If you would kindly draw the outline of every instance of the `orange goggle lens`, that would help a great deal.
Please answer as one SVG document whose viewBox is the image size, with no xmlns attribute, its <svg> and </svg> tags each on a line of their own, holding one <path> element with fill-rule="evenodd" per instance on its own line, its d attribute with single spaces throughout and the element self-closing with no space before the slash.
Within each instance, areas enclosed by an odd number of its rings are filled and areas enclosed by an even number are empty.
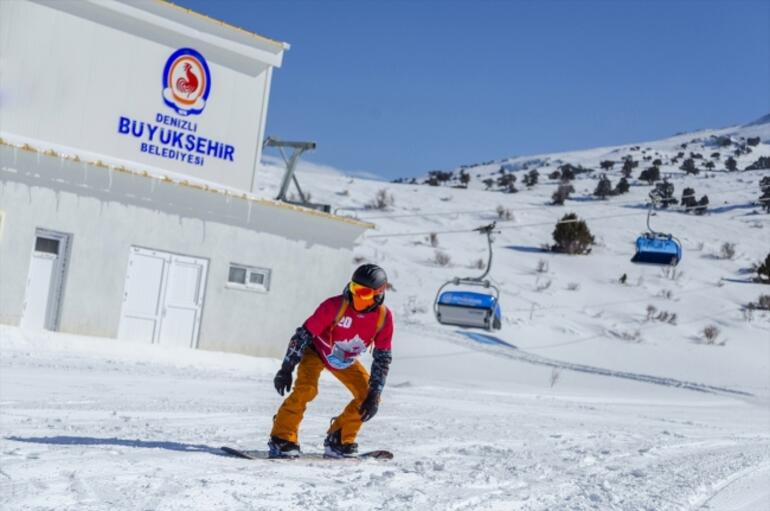
<svg viewBox="0 0 770 511">
<path fill-rule="evenodd" d="M 369 300 L 373 299 L 376 295 L 380 295 L 384 292 L 385 286 L 377 289 L 370 288 L 356 283 L 352 281 L 349 285 L 349 288 L 352 294 L 364 300 Z"/>
</svg>

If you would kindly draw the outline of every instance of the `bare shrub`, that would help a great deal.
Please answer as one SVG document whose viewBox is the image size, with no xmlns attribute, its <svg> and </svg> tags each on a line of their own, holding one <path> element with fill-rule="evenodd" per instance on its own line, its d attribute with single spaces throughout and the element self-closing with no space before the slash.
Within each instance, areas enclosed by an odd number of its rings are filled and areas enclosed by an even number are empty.
<svg viewBox="0 0 770 511">
<path fill-rule="evenodd" d="M 509 221 L 513 220 L 514 216 L 511 210 L 504 207 L 498 204 L 496 211 L 499 220 L 504 221 Z"/>
<path fill-rule="evenodd" d="M 543 259 L 540 259 L 537 264 L 536 268 L 536 272 L 539 273 L 547 273 L 549 269 L 549 265 L 547 261 Z"/>
<path fill-rule="evenodd" d="M 754 310 L 756 309 L 761 310 L 770 310 L 770 295 L 760 295 L 756 302 L 752 302 L 747 305 L 747 308 Z"/>
<path fill-rule="evenodd" d="M 430 233 L 429 238 L 429 243 L 431 247 L 437 247 L 439 243 L 438 236 L 436 233 Z"/>
<path fill-rule="evenodd" d="M 703 341 L 707 344 L 712 345 L 716 344 L 716 342 L 720 334 L 719 328 L 715 325 L 708 325 L 702 330 L 701 335 Z"/>
<path fill-rule="evenodd" d="M 665 266 L 660 269 L 661 277 L 671 280 L 676 281 L 680 279 L 683 273 L 677 271 L 676 267 L 672 265 L 668 266 Z"/>
<path fill-rule="evenodd" d="M 388 193 L 387 189 L 383 188 L 383 189 L 378 190 L 373 200 L 369 202 L 366 206 L 369 210 L 370 209 L 384 210 L 394 205 L 395 201 L 393 195 Z"/>
<path fill-rule="evenodd" d="M 742 313 L 744 321 L 749 322 L 753 321 L 753 315 L 754 307 L 752 307 L 753 303 L 749 303 L 743 310 L 742 308 Z"/>
<path fill-rule="evenodd" d="M 676 325 L 677 317 L 677 313 L 672 313 L 665 311 L 661 311 L 653 318 L 657 321 L 667 323 L 672 325 Z"/>
<path fill-rule="evenodd" d="M 472 263 L 471 268 L 473 268 L 481 270 L 485 269 L 486 265 L 485 261 L 481 258 L 479 258 L 474 262 Z"/>
<path fill-rule="evenodd" d="M 558 367 L 553 367 L 551 372 L 550 379 L 550 386 L 551 388 L 555 386 L 555 384 L 559 381 L 561 374 L 561 369 Z"/>
<path fill-rule="evenodd" d="M 662 310 L 658 310 L 655 306 L 650 304 L 646 309 L 646 321 L 656 321 L 670 324 L 675 326 L 677 319 L 677 314 Z"/>
<path fill-rule="evenodd" d="M 566 289 L 570 291 L 576 291 L 580 289 L 580 284 L 576 282 L 571 282 L 567 284 Z"/>
<path fill-rule="evenodd" d="M 735 248 L 735 243 L 725 242 L 720 247 L 719 259 L 732 260 L 735 256 L 736 253 Z"/>
<path fill-rule="evenodd" d="M 657 296 L 666 299 L 672 299 L 673 295 L 672 290 L 663 289 L 658 292 Z"/>
<path fill-rule="evenodd" d="M 552 282 L 549 278 L 541 282 L 539 278 L 536 282 L 536 287 L 535 289 L 538 293 L 547 289 L 551 286 Z"/>
<path fill-rule="evenodd" d="M 638 343 L 642 342 L 641 334 L 640 330 L 636 329 L 637 330 L 625 331 L 608 330 L 608 333 L 617 338 L 625 341 Z"/>
<path fill-rule="evenodd" d="M 641 342 L 641 332 L 637 328 L 637 330 L 621 332 L 621 338 L 624 340 L 634 342 Z"/>
<path fill-rule="evenodd" d="M 403 305 L 403 316 L 407 319 L 414 315 L 428 312 L 428 308 L 424 304 L 417 301 L 417 296 L 411 295 Z"/>
<path fill-rule="evenodd" d="M 440 250 L 436 250 L 434 257 L 434 262 L 438 265 L 443 267 L 448 265 L 451 261 L 451 257 L 446 253 Z"/>
</svg>

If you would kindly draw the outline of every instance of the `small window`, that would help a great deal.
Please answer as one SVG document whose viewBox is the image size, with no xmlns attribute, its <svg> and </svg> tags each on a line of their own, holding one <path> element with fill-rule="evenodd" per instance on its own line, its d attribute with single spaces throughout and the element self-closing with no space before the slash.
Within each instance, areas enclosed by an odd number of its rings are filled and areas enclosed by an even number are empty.
<svg viewBox="0 0 770 511">
<path fill-rule="evenodd" d="M 58 255 L 59 251 L 59 240 L 55 239 L 46 238 L 40 237 L 36 237 L 35 250 L 37 252 L 48 253 Z"/>
<path fill-rule="evenodd" d="M 231 266 L 229 270 L 229 276 L 228 281 L 231 283 L 244 284 L 246 283 L 247 269 L 239 267 Z"/>
<path fill-rule="evenodd" d="M 271 270 L 263 268 L 250 267 L 236 264 L 231 264 L 229 269 L 228 286 L 231 287 L 257 291 L 267 292 L 269 289 Z"/>
</svg>

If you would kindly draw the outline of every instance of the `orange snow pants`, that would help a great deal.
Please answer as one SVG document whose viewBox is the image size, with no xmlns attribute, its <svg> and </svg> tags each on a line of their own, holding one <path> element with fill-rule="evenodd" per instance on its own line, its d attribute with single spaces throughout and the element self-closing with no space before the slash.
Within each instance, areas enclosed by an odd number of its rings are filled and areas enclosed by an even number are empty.
<svg viewBox="0 0 770 511">
<path fill-rule="evenodd" d="M 293 389 L 281 405 L 275 417 L 271 435 L 291 442 L 298 443 L 298 431 L 308 402 L 314 399 L 318 392 L 318 383 L 321 373 L 325 367 L 320 357 L 310 346 L 305 352 L 298 366 L 296 378 Z M 356 360 L 349 368 L 330 372 L 354 395 L 352 399 L 341 414 L 334 419 L 328 431 L 330 433 L 341 429 L 341 443 L 354 443 L 362 424 L 361 417 L 358 410 L 368 393 L 369 374 L 360 361 Z"/>
</svg>

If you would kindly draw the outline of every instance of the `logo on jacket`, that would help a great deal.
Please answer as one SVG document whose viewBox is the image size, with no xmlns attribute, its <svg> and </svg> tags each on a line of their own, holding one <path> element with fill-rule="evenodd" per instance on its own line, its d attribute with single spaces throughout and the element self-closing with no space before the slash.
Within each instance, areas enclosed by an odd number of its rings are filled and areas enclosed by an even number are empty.
<svg viewBox="0 0 770 511">
<path fill-rule="evenodd" d="M 163 97 L 164 103 L 180 115 L 196 115 L 202 113 L 208 99 L 211 85 L 211 76 L 206 60 L 199 52 L 190 48 L 183 48 L 176 51 L 167 59 L 163 72 Z"/>
<path fill-rule="evenodd" d="M 366 343 L 356 334 L 354 338 L 344 341 L 336 341 L 333 346 L 332 352 L 327 356 L 327 360 L 331 366 L 337 369 L 343 369 L 350 366 L 358 355 L 366 350 Z"/>
</svg>

